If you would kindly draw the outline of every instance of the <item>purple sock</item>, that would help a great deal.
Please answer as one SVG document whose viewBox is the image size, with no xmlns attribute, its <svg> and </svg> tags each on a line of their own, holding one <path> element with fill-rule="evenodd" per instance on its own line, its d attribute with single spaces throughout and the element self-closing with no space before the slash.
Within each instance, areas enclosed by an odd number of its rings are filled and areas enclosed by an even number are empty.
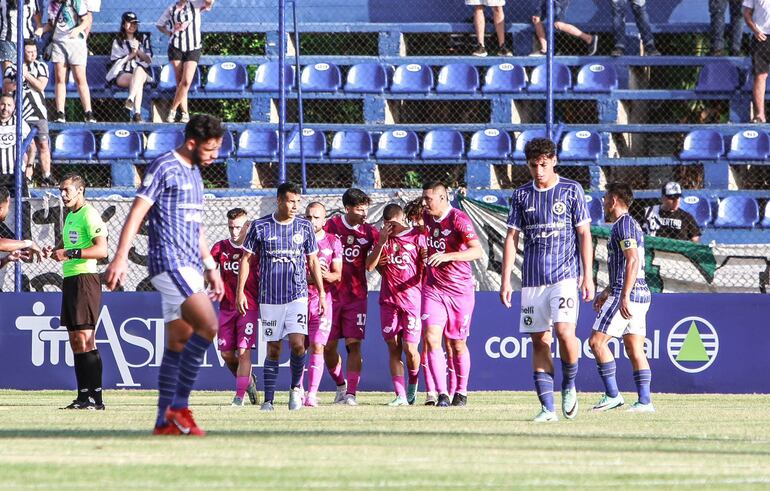
<svg viewBox="0 0 770 491">
<path fill-rule="evenodd" d="M 535 372 L 534 375 L 535 386 L 538 397 L 541 403 L 547 410 L 553 412 L 554 410 L 553 383 L 553 374 L 544 372 Z"/>
<path fill-rule="evenodd" d="M 188 407 L 189 403 L 189 396 L 200 368 L 205 352 L 212 342 L 195 333 L 188 340 L 181 354 L 179 365 L 179 371 L 175 393 L 171 406 L 174 410 Z"/>
<path fill-rule="evenodd" d="M 162 426 L 166 424 L 165 415 L 165 411 L 171 404 L 176 386 L 179 364 L 181 353 L 172 351 L 167 348 L 164 352 L 161 364 L 159 369 L 158 382 L 159 391 L 158 404 L 158 409 L 156 421 L 156 426 Z"/>
</svg>

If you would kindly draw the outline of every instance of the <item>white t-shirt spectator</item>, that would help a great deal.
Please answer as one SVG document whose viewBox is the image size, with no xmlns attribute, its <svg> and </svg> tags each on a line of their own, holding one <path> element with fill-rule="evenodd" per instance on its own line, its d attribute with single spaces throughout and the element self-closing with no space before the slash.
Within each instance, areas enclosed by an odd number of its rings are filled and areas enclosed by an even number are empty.
<svg viewBox="0 0 770 491">
<path fill-rule="evenodd" d="M 765 34 L 770 34 L 770 0 L 743 0 L 743 7 L 753 9 L 752 18 L 758 29 Z"/>
</svg>

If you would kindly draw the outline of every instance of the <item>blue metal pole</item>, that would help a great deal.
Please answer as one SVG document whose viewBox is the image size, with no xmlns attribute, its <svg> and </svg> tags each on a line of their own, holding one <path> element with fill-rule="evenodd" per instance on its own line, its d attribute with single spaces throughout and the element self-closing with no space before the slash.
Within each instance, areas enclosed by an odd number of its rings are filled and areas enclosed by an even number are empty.
<svg viewBox="0 0 770 491">
<path fill-rule="evenodd" d="M 279 133 L 278 137 L 279 147 L 279 184 L 286 181 L 285 141 L 286 98 L 285 84 L 286 44 L 285 10 L 286 6 L 285 0 L 279 0 L 278 5 L 279 11 L 278 16 L 279 44 L 278 48 L 279 50 Z"/>
<path fill-rule="evenodd" d="M 22 219 L 23 215 L 22 186 L 24 177 L 23 158 L 25 148 L 22 145 L 22 134 L 23 84 L 23 45 L 24 7 L 23 2 L 17 2 L 17 8 L 16 63 L 16 92 L 15 96 L 16 106 L 15 112 L 16 124 L 15 189 L 14 215 L 15 223 L 15 237 L 18 241 L 23 239 L 23 226 Z M 16 292 L 22 292 L 22 262 L 16 262 L 14 282 Z"/>
<path fill-rule="evenodd" d="M 547 44 L 546 63 L 547 67 L 546 80 L 546 134 L 549 139 L 553 137 L 554 112 L 553 86 L 553 59 L 555 51 L 554 34 L 554 0 L 548 0 L 547 5 Z"/>
<path fill-rule="evenodd" d="M 302 183 L 302 191 L 304 195 L 307 191 L 307 172 L 306 161 L 304 153 L 304 138 L 303 129 L 304 125 L 303 102 L 301 84 L 297 83 L 298 99 L 298 125 L 300 140 L 299 139 L 300 147 L 301 175 Z M 297 21 L 296 8 L 296 1 L 292 0 L 294 36 L 295 52 L 295 72 L 299 77 L 300 71 L 300 54 L 299 31 L 299 26 Z"/>
</svg>

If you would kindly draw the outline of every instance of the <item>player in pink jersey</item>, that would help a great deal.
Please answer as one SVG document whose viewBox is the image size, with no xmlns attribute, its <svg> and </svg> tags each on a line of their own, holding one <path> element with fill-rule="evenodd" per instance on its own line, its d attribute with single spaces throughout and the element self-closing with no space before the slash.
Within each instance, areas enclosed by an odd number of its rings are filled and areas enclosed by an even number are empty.
<svg viewBox="0 0 770 491">
<path fill-rule="evenodd" d="M 391 407 L 415 404 L 420 363 L 420 354 L 418 348 L 421 333 L 420 312 L 422 297 L 422 280 L 426 251 L 425 238 L 421 230 L 407 225 L 405 212 L 398 204 L 390 203 L 383 210 L 383 227 L 380 232 L 378 242 L 367 259 L 367 270 L 372 271 L 377 267 L 382 277 L 380 296 L 381 330 L 389 351 L 391 372 L 396 398 L 387 405 Z M 408 393 L 405 388 L 404 367 L 402 360 L 402 350 L 406 357 L 408 373 Z"/>
<path fill-rule="evenodd" d="M 465 406 L 467 402 L 467 388 L 470 369 L 470 355 L 466 343 L 469 332 L 475 300 L 475 290 L 471 262 L 482 256 L 482 249 L 471 220 L 465 213 L 451 206 L 446 188 L 440 181 L 423 186 L 423 197 L 425 205 L 424 220 L 428 254 L 426 279 L 423 292 L 422 316 L 429 362 L 439 397 L 436 406 L 446 407 L 450 404 L 446 375 L 448 366 L 454 371 L 456 378 L 456 390 L 450 405 Z M 446 341 L 448 356 L 446 360 L 441 344 L 442 334 Z"/>
<path fill-rule="evenodd" d="M 227 211 L 228 227 L 230 238 L 217 242 L 211 249 L 212 256 L 217 263 L 224 283 L 225 294 L 220 303 L 218 318 L 219 326 L 218 337 L 218 347 L 227 366 L 236 378 L 236 393 L 232 402 L 232 406 L 243 406 L 244 395 L 248 394 L 251 404 L 258 404 L 256 378 L 252 372 L 251 351 L 256 342 L 258 324 L 258 281 L 256 260 L 252 260 L 252 272 L 247 282 L 246 291 L 250 308 L 245 315 L 241 316 L 235 303 L 240 259 L 242 252 L 242 241 L 241 232 L 247 219 L 247 212 L 241 208 L 235 208 Z"/>
<path fill-rule="evenodd" d="M 308 340 L 310 344 L 310 356 L 308 364 L 309 380 L 309 385 L 304 406 L 317 407 L 317 392 L 322 377 L 324 365 L 324 349 L 328 342 L 332 324 L 333 312 L 332 290 L 335 284 L 340 281 L 342 273 L 342 246 L 340 240 L 334 235 L 327 233 L 323 228 L 326 222 L 326 210 L 323 204 L 319 202 L 311 202 L 306 209 L 306 217 L 313 225 L 318 245 L 318 258 L 320 263 L 326 297 L 327 308 L 322 316 L 318 314 L 318 305 L 319 299 L 318 290 L 312 282 L 312 277 L 308 272 L 308 291 L 309 295 L 308 310 Z"/>
<path fill-rule="evenodd" d="M 342 202 L 345 210 L 345 214 L 335 216 L 328 220 L 324 228 L 326 232 L 336 236 L 341 240 L 343 255 L 342 278 L 333 295 L 333 317 L 332 330 L 325 351 L 325 362 L 337 385 L 336 403 L 357 406 L 355 397 L 362 367 L 361 344 L 364 338 L 367 314 L 367 301 L 366 258 L 378 239 L 379 232 L 375 226 L 365 223 L 371 200 L 361 189 L 351 188 L 342 195 Z M 342 377 L 341 359 L 337 350 L 338 340 L 345 337 L 345 343 L 348 354 L 346 379 Z"/>
</svg>

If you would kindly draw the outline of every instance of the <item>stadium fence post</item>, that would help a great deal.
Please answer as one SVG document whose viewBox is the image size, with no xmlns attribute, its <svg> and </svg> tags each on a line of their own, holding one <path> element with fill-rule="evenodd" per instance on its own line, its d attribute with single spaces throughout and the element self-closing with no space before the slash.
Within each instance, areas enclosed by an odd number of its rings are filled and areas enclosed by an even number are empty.
<svg viewBox="0 0 770 491">
<path fill-rule="evenodd" d="M 285 130 L 286 108 L 285 74 L 286 56 L 286 37 L 285 14 L 286 3 L 285 0 L 278 0 L 278 21 L 279 41 L 278 45 L 279 53 L 279 121 L 279 131 L 278 140 L 279 146 L 278 151 L 279 155 L 279 183 L 286 181 L 287 171 L 285 157 Z M 299 77 L 299 72 L 295 75 Z"/>
<path fill-rule="evenodd" d="M 300 155 L 302 183 L 302 191 L 304 195 L 307 191 L 307 171 L 304 150 L 304 136 L 303 132 L 304 124 L 303 103 L 301 83 L 297 83 L 298 96 L 297 100 L 298 104 L 298 127 L 299 135 Z M 295 57 L 295 72 L 299 77 L 300 71 L 300 56 L 301 54 L 299 38 L 299 25 L 297 21 L 296 8 L 296 0 L 291 0 L 294 31 Z"/>
<path fill-rule="evenodd" d="M 548 0 L 547 5 L 547 45 L 546 62 L 547 66 L 546 81 L 546 134 L 551 140 L 553 137 L 554 111 L 553 86 L 553 59 L 555 51 L 554 32 L 554 0 Z"/>
</svg>

